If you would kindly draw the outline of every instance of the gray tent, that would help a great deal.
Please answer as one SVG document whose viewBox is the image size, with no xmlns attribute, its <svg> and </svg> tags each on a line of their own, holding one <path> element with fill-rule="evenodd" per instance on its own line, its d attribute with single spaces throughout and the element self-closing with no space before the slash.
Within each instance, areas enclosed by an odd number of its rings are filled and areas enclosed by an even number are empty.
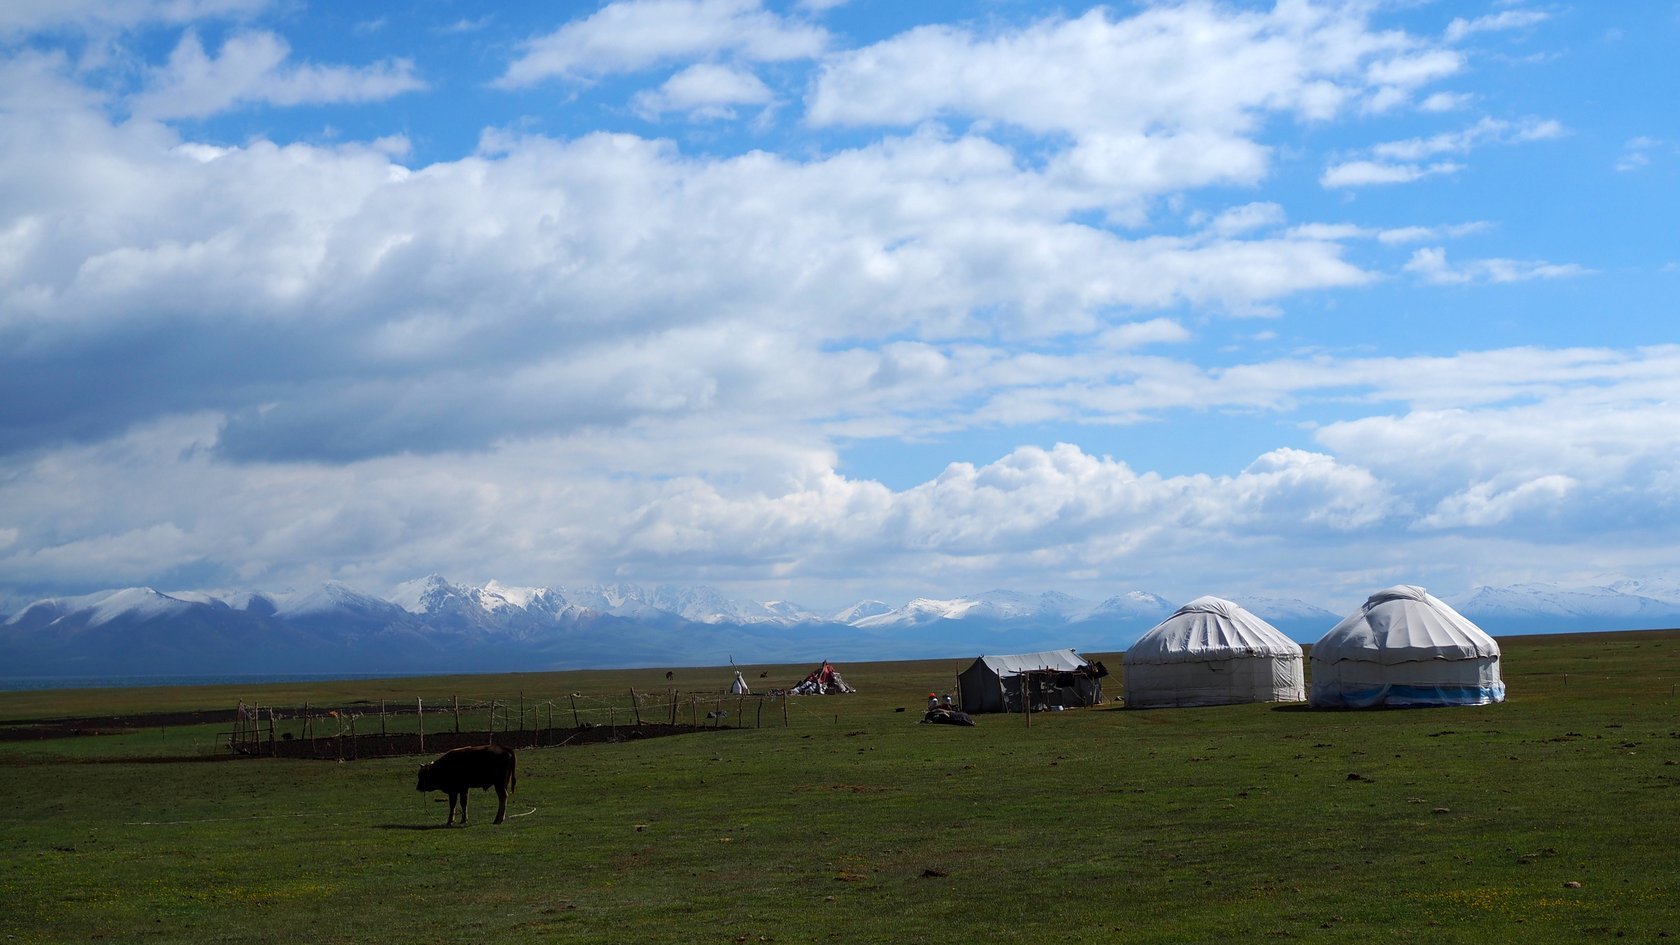
<svg viewBox="0 0 1680 945">
<path fill-rule="evenodd" d="M 958 676 L 960 709 L 966 713 L 1018 712 L 1023 710 L 1023 691 L 1034 708 L 1088 706 L 1103 701 L 1101 678 L 1107 671 L 1099 665 L 1093 666 L 1069 648 L 1035 653 L 980 657 Z"/>
</svg>

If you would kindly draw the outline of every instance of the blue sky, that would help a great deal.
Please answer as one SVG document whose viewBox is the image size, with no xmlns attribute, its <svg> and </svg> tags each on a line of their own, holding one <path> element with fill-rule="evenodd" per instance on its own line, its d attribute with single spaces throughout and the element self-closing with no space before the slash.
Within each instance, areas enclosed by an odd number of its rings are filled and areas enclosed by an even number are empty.
<svg viewBox="0 0 1680 945">
<path fill-rule="evenodd" d="M 282 589 L 334 578 L 377 593 L 425 573 L 512 584 L 709 583 L 742 596 L 836 607 L 863 597 L 953 596 L 1001 586 L 1100 598 L 1136 588 L 1186 600 L 1204 593 L 1298 597 L 1340 610 L 1395 582 L 1456 594 L 1479 584 L 1669 578 L 1680 568 L 1680 347 L 1673 324 L 1680 283 L 1680 69 L 1680 4 L 1527 2 L 925 3 L 632 0 L 602 4 L 329 4 L 290 0 L 56 0 L 0 9 L 0 610 L 40 596 L 130 585 Z"/>
</svg>

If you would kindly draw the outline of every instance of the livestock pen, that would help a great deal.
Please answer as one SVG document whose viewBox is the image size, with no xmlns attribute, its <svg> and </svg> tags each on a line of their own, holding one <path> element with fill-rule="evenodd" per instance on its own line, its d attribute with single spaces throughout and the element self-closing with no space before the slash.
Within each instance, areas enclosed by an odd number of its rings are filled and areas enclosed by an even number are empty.
<svg viewBox="0 0 1680 945">
<path fill-rule="evenodd" d="M 467 745 L 498 744 L 523 748 L 622 741 L 733 728 L 763 727 L 768 703 L 772 724 L 789 725 L 788 697 L 785 691 L 757 694 L 722 694 L 713 692 L 641 691 L 629 689 L 624 697 L 605 697 L 574 692 L 559 698 L 500 700 L 427 699 L 418 695 L 413 701 L 351 700 L 335 705 L 276 706 L 240 701 L 234 710 L 225 745 L 233 755 L 341 760 L 433 753 Z"/>
</svg>

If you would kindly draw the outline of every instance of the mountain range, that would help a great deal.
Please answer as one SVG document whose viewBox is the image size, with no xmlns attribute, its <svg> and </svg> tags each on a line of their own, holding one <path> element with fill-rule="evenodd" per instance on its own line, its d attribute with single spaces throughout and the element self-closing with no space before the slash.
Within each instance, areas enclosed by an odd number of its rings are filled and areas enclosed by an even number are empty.
<svg viewBox="0 0 1680 945">
<path fill-rule="evenodd" d="M 1054 592 L 1036 594 L 999 590 L 953 599 L 916 598 L 898 607 L 870 599 L 828 614 L 785 601 L 739 601 L 709 587 L 604 584 L 573 588 L 459 584 L 435 575 L 402 584 L 386 599 L 331 582 L 301 591 L 159 591 L 140 587 L 40 600 L 0 619 L 0 653 L 9 676 L 182 675 L 320 673 L 482 672 L 593 667 L 717 665 L 731 659 L 752 663 L 962 657 L 1070 646 L 1090 653 L 1122 650 L 1178 606 L 1159 595 L 1137 590 L 1093 602 Z M 1680 583 L 1624 581 L 1595 588 L 1532 584 L 1477 588 L 1447 601 L 1492 634 L 1680 627 Z M 1237 597 L 1238 602 L 1301 642 L 1316 640 L 1343 615 L 1296 599 Z"/>
</svg>

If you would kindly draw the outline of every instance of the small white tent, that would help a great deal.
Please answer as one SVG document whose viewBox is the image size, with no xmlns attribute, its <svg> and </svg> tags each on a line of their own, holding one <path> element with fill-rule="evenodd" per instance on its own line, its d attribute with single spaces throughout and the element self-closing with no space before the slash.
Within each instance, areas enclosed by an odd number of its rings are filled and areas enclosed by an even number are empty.
<svg viewBox="0 0 1680 945">
<path fill-rule="evenodd" d="M 752 693 L 741 672 L 738 669 L 734 674 L 734 679 L 729 689 L 729 694 L 735 694 L 739 695 L 750 694 Z"/>
<path fill-rule="evenodd" d="M 1145 634 L 1127 650 L 1124 661 L 1125 703 L 1130 708 L 1215 705 L 1254 702 L 1284 702 L 1305 700 L 1302 648 L 1267 622 L 1233 602 L 1208 595 L 1190 602 Z"/>
<path fill-rule="evenodd" d="M 1421 587 L 1400 584 L 1372 595 L 1360 609 L 1340 622 L 1311 648 L 1311 704 L 1318 707 L 1353 708 L 1392 706 L 1478 705 L 1503 701 L 1506 691 L 1500 675 L 1500 651 L 1497 643 L 1477 626 Z"/>
</svg>

